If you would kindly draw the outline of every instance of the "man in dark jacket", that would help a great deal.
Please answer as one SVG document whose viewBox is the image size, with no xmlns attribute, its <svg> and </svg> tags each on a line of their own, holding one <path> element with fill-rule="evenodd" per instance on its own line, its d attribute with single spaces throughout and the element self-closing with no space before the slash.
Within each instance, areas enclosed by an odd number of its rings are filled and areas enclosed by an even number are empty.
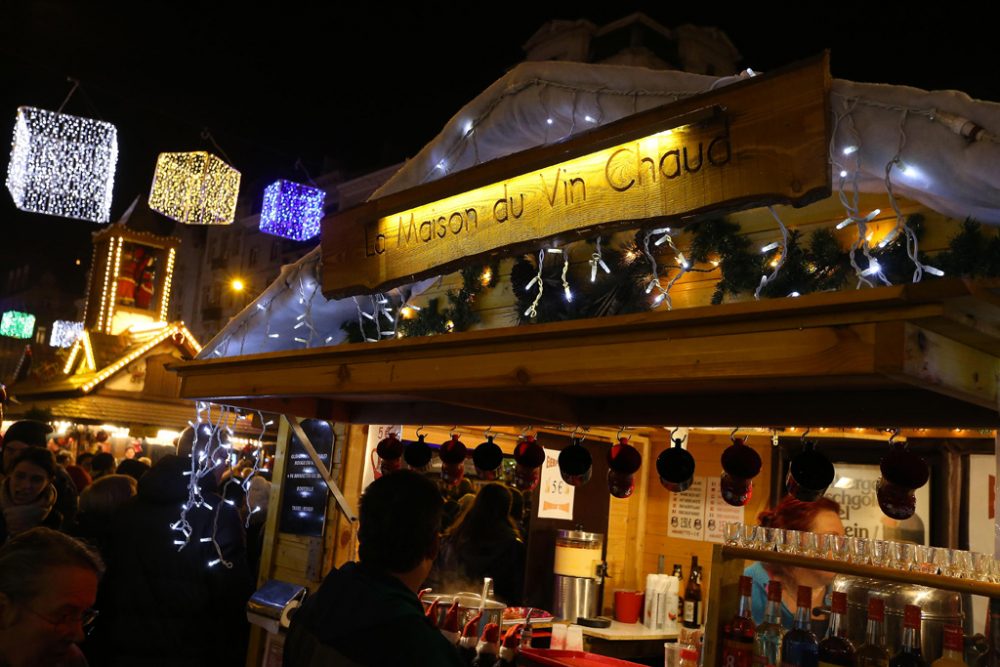
<svg viewBox="0 0 1000 667">
<path fill-rule="evenodd" d="M 457 651 L 426 618 L 416 594 L 427 575 L 436 555 L 443 501 L 435 484 L 414 471 L 400 470 L 379 478 L 367 488 L 360 502 L 359 551 L 360 562 L 348 563 L 328 575 L 317 593 L 310 597 L 293 616 L 284 648 L 284 665 L 298 667 L 318 667 L 322 665 L 353 665 L 375 667 L 394 665 L 445 667 L 463 665 Z"/>
<path fill-rule="evenodd" d="M 186 542 L 182 533 L 174 528 L 181 517 L 182 506 L 188 504 L 191 457 L 170 455 L 164 457 L 139 480 L 137 495 L 120 508 L 113 523 L 107 575 L 98 599 L 103 622 L 84 648 L 93 664 L 116 665 L 243 667 L 249 629 L 244 608 L 252 590 L 252 581 L 247 564 L 243 528 L 236 509 L 223 501 L 214 488 L 215 480 L 209 475 L 201 493 L 206 505 L 188 508 L 185 518 L 192 532 Z"/>
<path fill-rule="evenodd" d="M 2 469 L 0 475 L 0 481 L 10 472 L 9 468 L 22 450 L 28 447 L 45 448 L 53 428 L 46 423 L 34 420 L 20 420 L 13 423 L 3 435 L 2 446 Z M 71 477 L 62 465 L 57 465 L 53 485 L 57 493 L 55 508 L 63 518 L 59 529 L 72 525 L 78 509 L 78 491 Z"/>
</svg>

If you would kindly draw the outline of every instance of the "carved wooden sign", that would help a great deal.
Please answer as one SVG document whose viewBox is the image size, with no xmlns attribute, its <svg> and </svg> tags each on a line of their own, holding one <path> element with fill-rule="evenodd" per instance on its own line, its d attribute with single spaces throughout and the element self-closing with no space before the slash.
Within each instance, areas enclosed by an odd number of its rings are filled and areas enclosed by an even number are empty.
<svg viewBox="0 0 1000 667">
<path fill-rule="evenodd" d="M 782 203 L 802 205 L 830 195 L 828 95 L 830 80 L 827 54 L 814 60 L 647 111 L 601 127 L 560 144 L 538 147 L 474 167 L 418 187 L 395 193 L 326 218 L 322 226 L 323 292 L 329 298 L 371 293 L 453 270 L 482 256 L 532 251 L 545 243 L 564 243 L 620 229 L 681 221 L 715 212 Z"/>
</svg>

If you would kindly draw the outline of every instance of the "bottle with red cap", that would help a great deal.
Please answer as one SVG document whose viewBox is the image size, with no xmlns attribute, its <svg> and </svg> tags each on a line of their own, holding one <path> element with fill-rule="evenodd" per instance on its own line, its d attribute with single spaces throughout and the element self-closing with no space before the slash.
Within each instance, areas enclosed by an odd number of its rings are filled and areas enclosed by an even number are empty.
<svg viewBox="0 0 1000 667">
<path fill-rule="evenodd" d="M 516 667 L 519 654 L 522 629 L 526 626 L 520 623 L 507 630 L 501 643 L 498 658 L 494 667 Z"/>
<path fill-rule="evenodd" d="M 892 658 L 889 663 L 890 667 L 927 667 L 927 661 L 922 657 L 921 634 L 922 615 L 920 607 L 913 605 L 906 605 L 904 609 L 904 618 L 902 638 L 900 649 Z"/>
<path fill-rule="evenodd" d="M 753 660 L 754 639 L 756 626 L 752 618 L 751 611 L 752 579 L 747 576 L 741 576 L 739 580 L 739 605 L 736 614 L 725 627 L 722 650 L 722 663 L 724 667 L 751 667 Z"/>
<path fill-rule="evenodd" d="M 869 598 L 868 605 L 868 614 L 866 630 L 866 638 L 863 644 L 857 649 L 856 658 L 856 667 L 888 667 L 890 655 L 885 645 L 884 599 L 874 596 Z"/>
<path fill-rule="evenodd" d="M 499 648 L 499 624 L 491 622 L 485 625 L 480 639 L 476 647 L 476 655 L 471 663 L 471 667 L 494 667 L 497 661 Z"/>
<path fill-rule="evenodd" d="M 799 585 L 797 592 L 797 608 L 792 629 L 787 632 L 783 638 L 781 652 L 781 661 L 782 667 L 816 667 L 818 663 L 818 641 L 811 629 L 812 601 L 812 587 Z"/>
<path fill-rule="evenodd" d="M 463 664 L 471 664 L 477 653 L 478 633 L 478 625 L 482 617 L 482 611 L 479 611 L 465 623 L 458 645 L 458 650 Z"/>
<path fill-rule="evenodd" d="M 819 667 L 854 667 L 856 651 L 854 644 L 847 638 L 848 628 L 846 617 L 847 611 L 847 593 L 835 590 L 832 594 L 831 616 L 826 636 L 819 644 Z"/>
<path fill-rule="evenodd" d="M 968 667 L 964 659 L 964 634 L 961 626 L 950 625 L 943 628 L 943 644 L 944 648 L 941 656 L 931 664 L 931 667 Z"/>
<path fill-rule="evenodd" d="M 680 652 L 680 656 L 679 667 L 699 667 L 699 652 L 694 648 L 690 646 L 684 646 Z"/>
<path fill-rule="evenodd" d="M 758 667 L 775 667 L 780 663 L 781 644 L 785 631 L 781 620 L 782 598 L 782 585 L 779 581 L 773 580 L 768 582 L 767 589 L 767 603 L 765 609 L 764 621 L 756 627 L 754 643 L 754 664 Z"/>
<path fill-rule="evenodd" d="M 453 645 L 457 645 L 460 638 L 460 630 L 458 618 L 459 606 L 459 599 L 457 596 L 447 610 L 443 621 L 440 627 L 441 634 Z"/>
</svg>

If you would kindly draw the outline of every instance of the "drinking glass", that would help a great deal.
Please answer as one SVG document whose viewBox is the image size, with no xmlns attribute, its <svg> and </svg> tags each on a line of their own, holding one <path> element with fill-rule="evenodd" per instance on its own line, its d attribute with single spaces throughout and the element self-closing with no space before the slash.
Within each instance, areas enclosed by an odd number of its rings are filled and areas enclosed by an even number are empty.
<svg viewBox="0 0 1000 667">
<path fill-rule="evenodd" d="M 937 548 L 933 548 L 933 559 L 941 575 L 948 576 L 955 576 L 952 561 L 952 550 L 945 548 L 935 547 Z"/>
<path fill-rule="evenodd" d="M 819 556 L 819 535 L 810 531 L 802 531 L 799 535 L 800 540 L 799 545 L 799 552 L 803 555 L 813 557 Z"/>
<path fill-rule="evenodd" d="M 729 521 L 724 524 L 723 529 L 725 543 L 730 545 L 739 546 L 743 544 L 743 523 L 736 521 Z"/>
<path fill-rule="evenodd" d="M 850 540 L 847 536 L 834 534 L 830 536 L 832 541 L 831 557 L 836 560 L 846 562 L 850 562 L 851 558 L 851 544 Z"/>
<path fill-rule="evenodd" d="M 852 543 L 852 562 L 859 564 L 867 564 L 869 561 L 869 542 L 868 538 L 852 537 L 850 539 Z"/>
<path fill-rule="evenodd" d="M 1000 583 L 1000 560 L 993 558 L 990 564 L 991 580 L 995 583 Z"/>
<path fill-rule="evenodd" d="M 938 570 L 937 566 L 934 561 L 934 548 L 926 545 L 915 545 L 915 568 L 921 572 L 925 573 L 936 574 Z"/>
<path fill-rule="evenodd" d="M 800 531 L 792 529 L 782 529 L 783 535 L 780 542 L 780 550 L 787 553 L 798 553 L 800 545 Z"/>
<path fill-rule="evenodd" d="M 872 538 L 868 542 L 868 551 L 869 559 L 872 565 L 883 567 L 891 567 L 889 549 L 890 543 L 884 540 Z"/>
<path fill-rule="evenodd" d="M 783 536 L 779 529 L 772 527 L 763 527 L 763 548 L 774 551 L 780 551 L 780 541 Z"/>
<path fill-rule="evenodd" d="M 952 554 L 951 558 L 952 562 L 953 576 L 965 578 L 974 576 L 974 570 L 971 553 L 963 550 L 952 550 Z"/>
<path fill-rule="evenodd" d="M 745 525 L 743 529 L 743 545 L 749 548 L 760 549 L 765 548 L 764 535 L 764 531 L 763 527 L 754 525 Z"/>
<path fill-rule="evenodd" d="M 989 582 L 993 582 L 993 559 L 992 555 L 979 552 L 973 552 L 972 556 L 974 572 L 974 576 L 980 581 Z"/>
<path fill-rule="evenodd" d="M 914 569 L 916 560 L 915 549 L 915 545 L 908 542 L 892 542 L 890 546 L 892 567 L 899 569 L 908 571 Z"/>
<path fill-rule="evenodd" d="M 817 555 L 822 558 L 836 558 L 835 534 L 829 533 L 826 533 L 818 535 L 818 548 Z"/>
</svg>

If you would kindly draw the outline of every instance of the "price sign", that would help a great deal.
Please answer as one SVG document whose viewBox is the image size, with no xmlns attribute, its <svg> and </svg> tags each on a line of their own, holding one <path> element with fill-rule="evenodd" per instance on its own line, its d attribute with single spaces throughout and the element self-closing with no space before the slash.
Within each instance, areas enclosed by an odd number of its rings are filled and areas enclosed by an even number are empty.
<svg viewBox="0 0 1000 667">
<path fill-rule="evenodd" d="M 559 451 L 550 449 L 544 449 L 546 457 L 542 467 L 539 485 L 540 492 L 537 517 L 542 518 L 572 520 L 575 488 L 563 480 L 558 467 L 558 459 Z"/>
</svg>

